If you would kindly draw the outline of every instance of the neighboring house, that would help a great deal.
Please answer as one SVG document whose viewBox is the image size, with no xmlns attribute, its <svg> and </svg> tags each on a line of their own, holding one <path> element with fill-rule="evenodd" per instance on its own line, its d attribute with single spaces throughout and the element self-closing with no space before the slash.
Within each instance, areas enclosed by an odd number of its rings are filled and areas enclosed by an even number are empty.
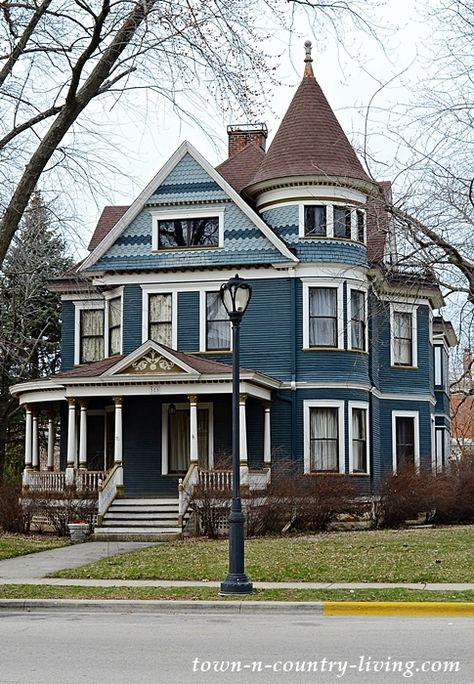
<svg viewBox="0 0 474 684">
<path fill-rule="evenodd" d="M 192 485 L 199 480 L 229 483 L 228 458 L 231 448 L 231 326 L 218 296 L 220 286 L 236 273 L 250 282 L 254 294 L 241 326 L 241 467 L 243 488 L 265 488 L 275 459 L 294 459 L 307 475 L 346 474 L 354 478 L 361 496 L 373 493 L 386 475 L 407 466 L 440 469 L 446 463 L 450 441 L 446 373 L 448 350 L 456 342 L 451 326 L 432 314 L 445 304 L 437 282 L 422 273 L 405 273 L 394 265 L 390 221 L 384 205 L 390 198 L 390 183 L 375 183 L 364 170 L 313 75 L 311 54 L 307 49 L 304 76 L 267 152 L 265 125 L 229 126 L 229 158 L 215 169 L 187 142 L 183 143 L 130 207 L 105 207 L 90 244 L 90 253 L 77 268 L 52 284 L 63 300 L 62 372 L 56 376 L 16 386 L 13 391 L 26 409 L 25 486 L 44 486 L 45 481 L 94 486 L 102 476 L 101 516 L 118 493 L 146 504 L 146 498 L 178 500 L 178 478 L 185 478 L 180 491 L 182 515 Z M 37 473 L 38 413 L 59 412 L 62 473 Z M 53 417 L 48 431 L 53 442 Z"/>
<path fill-rule="evenodd" d="M 453 456 L 457 457 L 474 454 L 474 381 L 472 375 L 473 358 L 470 349 L 465 349 L 463 355 L 463 371 L 462 375 L 451 387 L 451 395 L 452 441 L 452 447 Z"/>
</svg>

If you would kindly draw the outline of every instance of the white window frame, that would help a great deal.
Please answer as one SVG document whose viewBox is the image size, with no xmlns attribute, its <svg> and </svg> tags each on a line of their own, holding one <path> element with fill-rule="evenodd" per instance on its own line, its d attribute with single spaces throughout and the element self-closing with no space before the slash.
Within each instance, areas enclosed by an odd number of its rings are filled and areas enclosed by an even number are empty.
<svg viewBox="0 0 474 684">
<path fill-rule="evenodd" d="M 418 307 L 415 305 L 392 302 L 390 305 L 390 359 L 391 367 L 399 369 L 408 368 L 418 368 L 417 343 L 417 313 Z M 395 363 L 395 350 L 394 333 L 395 329 L 394 322 L 395 313 L 409 313 L 412 317 L 412 363 L 410 366 Z"/>
<path fill-rule="evenodd" d="M 81 338 L 81 328 L 80 313 L 84 310 L 100 310 L 104 311 L 105 305 L 105 301 L 93 300 L 74 301 L 75 312 L 74 335 L 74 364 L 76 365 L 80 364 Z M 105 313 L 104 315 L 104 335 L 105 333 Z M 106 350 L 105 345 L 105 338 L 104 341 L 104 354 Z"/>
<path fill-rule="evenodd" d="M 345 441 L 344 418 L 345 402 L 342 400 L 303 400 L 304 442 L 304 473 L 309 474 L 315 472 L 311 470 L 310 437 L 310 409 L 315 408 L 338 408 L 338 445 L 339 449 L 338 458 L 338 464 L 339 468 L 338 473 L 345 474 Z M 324 474 L 325 471 L 316 471 L 320 474 Z M 331 474 L 334 471 L 326 471 Z"/>
<path fill-rule="evenodd" d="M 343 281 L 333 280 L 322 280 L 310 279 L 302 281 L 303 290 L 302 294 L 303 302 L 303 350 L 320 350 L 325 351 L 344 350 L 344 326 L 343 287 Z M 313 288 L 332 289 L 337 289 L 337 347 L 324 347 L 310 346 L 309 323 L 309 290 Z"/>
<path fill-rule="evenodd" d="M 123 354 L 123 288 L 118 288 L 104 294 L 105 301 L 104 316 L 104 349 L 105 357 L 109 357 L 109 301 L 115 299 L 120 298 L 120 345 L 119 354 Z"/>
<path fill-rule="evenodd" d="M 360 476 L 370 475 L 370 436 L 369 427 L 370 423 L 369 418 L 369 402 L 352 401 L 348 401 L 348 428 L 349 474 Z M 365 410 L 366 434 L 366 453 L 367 467 L 365 472 L 354 472 L 353 444 L 352 441 L 353 437 L 352 430 L 352 413 L 354 409 L 361 409 Z"/>
<path fill-rule="evenodd" d="M 396 474 L 397 468 L 396 419 L 399 418 L 414 418 L 414 459 L 415 469 L 419 472 L 420 464 L 420 444 L 419 421 L 419 412 L 417 411 L 394 410 L 392 413 L 392 465 L 393 473 Z"/>
<path fill-rule="evenodd" d="M 177 351 L 178 339 L 178 290 L 164 286 L 159 287 L 154 285 L 147 286 L 142 284 L 142 343 L 146 342 L 149 338 L 148 336 L 149 330 L 149 295 L 160 294 L 169 294 L 172 298 L 172 319 L 171 323 L 172 327 L 172 348 Z"/>
<path fill-rule="evenodd" d="M 199 351 L 215 354 L 220 354 L 221 353 L 228 354 L 232 352 L 232 335 L 231 322 L 229 317 L 229 326 L 230 330 L 229 341 L 229 348 L 225 349 L 207 350 L 207 304 L 206 297 L 207 293 L 219 293 L 218 289 L 207 288 L 199 291 L 199 296 L 200 300 L 199 305 Z"/>
<path fill-rule="evenodd" d="M 199 209 L 193 210 L 187 209 L 182 211 L 176 210 L 151 210 L 152 220 L 152 251 L 160 252 L 197 250 L 202 249 L 216 249 L 224 247 L 224 208 L 216 208 L 212 206 L 207 209 Z M 160 220 L 187 219 L 201 218 L 199 217 L 218 217 L 218 245 L 208 246 L 203 245 L 180 247 L 166 249 L 159 249 L 158 238 L 158 223 Z"/>
<path fill-rule="evenodd" d="M 362 244 L 366 244 L 367 230 L 367 215 L 365 207 L 355 205 L 350 201 L 335 201 L 319 200 L 315 199 L 298 203 L 299 219 L 299 237 L 310 239 L 344 239 L 353 241 Z M 326 206 L 326 236 L 306 235 L 305 233 L 304 206 Z M 335 206 L 348 208 L 351 212 L 351 238 L 334 238 L 334 216 L 333 209 Z M 361 211 L 364 215 L 364 242 L 362 243 L 357 239 L 357 210 Z"/>
<path fill-rule="evenodd" d="M 162 403 L 162 421 L 161 460 L 162 465 L 161 472 L 162 475 L 169 475 L 168 436 L 168 417 L 169 407 L 173 402 Z M 211 470 L 214 468 L 214 419 L 213 410 L 214 406 L 212 402 L 197 402 L 197 409 L 208 409 L 208 463 Z M 190 403 L 175 403 L 176 409 L 190 409 Z"/>
<path fill-rule="evenodd" d="M 434 383 L 435 387 L 445 387 L 443 368 L 443 354 L 444 350 L 442 344 L 435 344 L 433 347 L 434 357 L 433 361 L 434 367 Z"/>
<path fill-rule="evenodd" d="M 359 284 L 348 284 L 347 293 L 347 348 L 350 350 L 364 353 L 368 353 L 368 291 L 367 286 L 363 283 Z M 351 298 L 353 290 L 364 293 L 365 313 L 365 336 L 364 343 L 365 347 L 363 350 L 352 347 L 352 315 Z"/>
</svg>

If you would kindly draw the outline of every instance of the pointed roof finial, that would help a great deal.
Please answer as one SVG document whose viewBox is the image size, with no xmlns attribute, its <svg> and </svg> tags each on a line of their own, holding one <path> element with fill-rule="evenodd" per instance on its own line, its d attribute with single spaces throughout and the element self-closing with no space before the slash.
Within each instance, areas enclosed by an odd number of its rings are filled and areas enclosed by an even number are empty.
<svg viewBox="0 0 474 684">
<path fill-rule="evenodd" d="M 311 54 L 312 43 L 309 40 L 304 42 L 305 50 L 305 61 L 304 59 L 305 64 L 304 77 L 309 78 L 314 78 L 313 70 L 312 65 L 313 60 Z"/>
</svg>

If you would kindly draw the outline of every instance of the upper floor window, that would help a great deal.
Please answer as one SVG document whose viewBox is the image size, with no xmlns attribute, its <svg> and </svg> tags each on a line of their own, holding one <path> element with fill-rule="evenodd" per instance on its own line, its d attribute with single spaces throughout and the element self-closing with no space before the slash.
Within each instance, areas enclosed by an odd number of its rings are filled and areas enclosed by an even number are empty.
<svg viewBox="0 0 474 684">
<path fill-rule="evenodd" d="M 309 347 L 338 347 L 338 292 L 337 288 L 309 288 Z"/>
<path fill-rule="evenodd" d="M 350 299 L 351 321 L 350 330 L 351 348 L 359 350 L 366 351 L 366 311 L 365 292 L 357 290 L 350 290 Z"/>
<path fill-rule="evenodd" d="M 327 236 L 326 206 L 324 205 L 304 205 L 304 232 L 305 236 Z"/>
<path fill-rule="evenodd" d="M 351 209 L 348 207 L 335 205 L 333 208 L 333 233 L 334 237 L 351 239 Z"/>
<path fill-rule="evenodd" d="M 416 349 L 417 343 L 416 316 L 416 308 L 400 305 L 392 305 L 391 310 L 391 363 L 395 366 L 417 366 L 417 353 Z"/>
<path fill-rule="evenodd" d="M 172 295 L 169 293 L 159 294 L 148 294 L 148 335 L 149 339 L 167 346 L 172 346 Z"/>
<path fill-rule="evenodd" d="M 80 339 L 79 363 L 88 363 L 100 360 L 104 358 L 104 312 L 102 308 L 84 309 L 80 309 L 80 329 L 79 333 Z"/>
<path fill-rule="evenodd" d="M 219 292 L 206 292 L 206 350 L 230 350 L 230 329 L 229 317 L 221 300 Z"/>
<path fill-rule="evenodd" d="M 121 354 L 121 297 L 114 297 L 108 301 L 108 355 Z"/>
<path fill-rule="evenodd" d="M 365 213 L 361 210 L 357 210 L 356 213 L 357 240 L 357 241 L 361 242 L 365 242 Z"/>
<path fill-rule="evenodd" d="M 442 344 L 435 344 L 433 350 L 434 348 L 434 385 L 446 388 L 449 386 L 448 369 L 448 356 Z"/>
<path fill-rule="evenodd" d="M 154 223 L 152 245 L 153 250 L 162 250 L 206 248 L 214 248 L 223 246 L 223 220 L 224 210 L 202 210 L 184 211 L 179 213 L 167 211 L 154 212 Z"/>
</svg>

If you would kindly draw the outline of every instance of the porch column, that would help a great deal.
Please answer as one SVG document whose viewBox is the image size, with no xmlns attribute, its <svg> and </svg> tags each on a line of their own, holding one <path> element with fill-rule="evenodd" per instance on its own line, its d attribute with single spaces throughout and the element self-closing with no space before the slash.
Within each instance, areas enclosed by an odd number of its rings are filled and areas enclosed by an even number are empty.
<svg viewBox="0 0 474 684">
<path fill-rule="evenodd" d="M 271 402 L 269 401 L 263 402 L 264 410 L 264 445 L 263 460 L 264 466 L 270 466 L 271 462 L 271 414 L 270 416 Z"/>
<path fill-rule="evenodd" d="M 73 398 L 68 398 L 68 427 L 67 450 L 67 468 L 72 468 L 73 470 L 75 466 L 76 432 L 76 400 Z"/>
<path fill-rule="evenodd" d="M 247 450 L 247 441 L 246 418 L 246 400 L 248 395 L 242 392 L 239 396 L 239 400 L 240 418 L 239 422 L 240 426 L 240 464 L 246 466 L 248 461 Z"/>
<path fill-rule="evenodd" d="M 33 470 L 39 470 L 39 460 L 38 437 L 38 417 L 37 412 L 35 409 L 32 414 L 32 466 Z"/>
<path fill-rule="evenodd" d="M 198 464 L 198 431 L 197 408 L 197 403 L 198 397 L 195 395 L 189 395 L 188 398 L 190 405 L 190 459 L 191 463 Z"/>
<path fill-rule="evenodd" d="M 115 424 L 114 447 L 114 464 L 122 465 L 123 451 L 123 438 L 122 415 L 123 397 L 112 397 L 115 405 Z"/>
<path fill-rule="evenodd" d="M 79 442 L 79 469 L 83 470 L 87 469 L 87 402 L 82 400 L 80 402 L 80 419 Z"/>
<path fill-rule="evenodd" d="M 25 408 L 26 412 L 25 417 L 25 469 L 31 469 L 32 463 L 32 411 L 30 406 L 26 404 Z"/>
<path fill-rule="evenodd" d="M 47 453 L 47 471 L 54 471 L 54 444 L 55 440 L 54 427 L 54 419 L 51 413 L 48 418 L 48 430 Z"/>
</svg>

